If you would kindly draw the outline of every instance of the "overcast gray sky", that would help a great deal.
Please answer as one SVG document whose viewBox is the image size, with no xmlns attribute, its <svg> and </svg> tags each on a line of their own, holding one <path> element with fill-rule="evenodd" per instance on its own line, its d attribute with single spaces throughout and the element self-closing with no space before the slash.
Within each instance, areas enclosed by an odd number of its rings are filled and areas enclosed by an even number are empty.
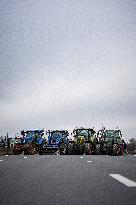
<svg viewBox="0 0 136 205">
<path fill-rule="evenodd" d="M 90 127 L 95 126 L 96 130 L 100 129 L 102 123 L 109 129 L 115 129 L 118 125 L 124 134 L 125 140 L 136 135 L 136 33 L 136 0 L 19 0 L 1 0 L 0 3 L 0 134 L 2 135 L 9 131 L 10 138 L 22 129 L 42 128 L 49 129 L 58 128 L 73 129 L 77 126 L 81 126 Z"/>
</svg>

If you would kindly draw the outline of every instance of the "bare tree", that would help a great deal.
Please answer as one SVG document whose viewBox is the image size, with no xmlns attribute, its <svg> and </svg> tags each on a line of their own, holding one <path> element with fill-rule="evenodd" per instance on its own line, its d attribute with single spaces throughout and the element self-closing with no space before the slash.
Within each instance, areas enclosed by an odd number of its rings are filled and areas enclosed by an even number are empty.
<svg viewBox="0 0 136 205">
<path fill-rule="evenodd" d="M 135 154 L 136 150 L 136 139 L 135 138 L 131 138 L 130 140 L 129 138 L 129 142 L 127 146 L 128 152 L 131 154 Z"/>
</svg>

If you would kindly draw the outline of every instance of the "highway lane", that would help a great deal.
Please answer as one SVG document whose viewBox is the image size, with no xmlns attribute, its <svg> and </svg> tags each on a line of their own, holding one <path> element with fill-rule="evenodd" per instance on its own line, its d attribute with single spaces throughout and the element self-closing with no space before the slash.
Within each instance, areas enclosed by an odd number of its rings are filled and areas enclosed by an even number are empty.
<svg viewBox="0 0 136 205">
<path fill-rule="evenodd" d="M 136 157 L 132 156 L 123 156 L 119 157 L 107 156 L 88 156 L 84 155 L 82 156 L 78 155 L 72 156 L 54 156 L 50 155 L 42 156 L 37 155 L 31 156 L 25 156 L 21 155 L 19 156 L 1 156 L 0 159 L 0 204 L 3 205 L 32 205 L 47 205 L 57 204 L 64 205 L 76 205 L 105 204 L 128 205 L 135 204 L 136 200 L 136 187 L 128 187 L 124 184 L 113 178 L 110 174 L 119 174 L 122 176 L 126 177 L 136 183 Z"/>
</svg>

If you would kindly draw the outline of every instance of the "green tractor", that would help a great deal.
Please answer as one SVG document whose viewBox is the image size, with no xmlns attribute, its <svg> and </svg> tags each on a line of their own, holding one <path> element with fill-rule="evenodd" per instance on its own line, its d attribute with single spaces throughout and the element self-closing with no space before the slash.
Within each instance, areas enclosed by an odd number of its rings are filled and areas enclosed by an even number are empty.
<svg viewBox="0 0 136 205">
<path fill-rule="evenodd" d="M 79 129 L 74 129 L 73 133 L 74 135 L 73 152 L 73 154 L 83 154 L 90 155 L 94 152 L 95 148 L 96 132 L 95 133 L 94 129 L 88 128 L 77 128 Z"/>
<path fill-rule="evenodd" d="M 122 134 L 120 130 L 100 130 L 98 133 L 99 138 L 101 143 L 102 149 L 102 153 L 105 154 L 117 156 L 119 155 L 123 155 L 124 153 L 124 147 L 125 143 L 123 139 L 122 141 Z"/>
</svg>

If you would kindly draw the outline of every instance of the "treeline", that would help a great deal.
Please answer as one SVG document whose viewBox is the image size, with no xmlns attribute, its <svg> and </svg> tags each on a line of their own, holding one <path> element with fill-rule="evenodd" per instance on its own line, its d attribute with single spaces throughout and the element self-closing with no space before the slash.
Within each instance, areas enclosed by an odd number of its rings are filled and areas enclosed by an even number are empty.
<svg viewBox="0 0 136 205">
<path fill-rule="evenodd" d="M 131 138 L 127 144 L 128 153 L 131 154 L 136 154 L 136 138 Z"/>
</svg>

